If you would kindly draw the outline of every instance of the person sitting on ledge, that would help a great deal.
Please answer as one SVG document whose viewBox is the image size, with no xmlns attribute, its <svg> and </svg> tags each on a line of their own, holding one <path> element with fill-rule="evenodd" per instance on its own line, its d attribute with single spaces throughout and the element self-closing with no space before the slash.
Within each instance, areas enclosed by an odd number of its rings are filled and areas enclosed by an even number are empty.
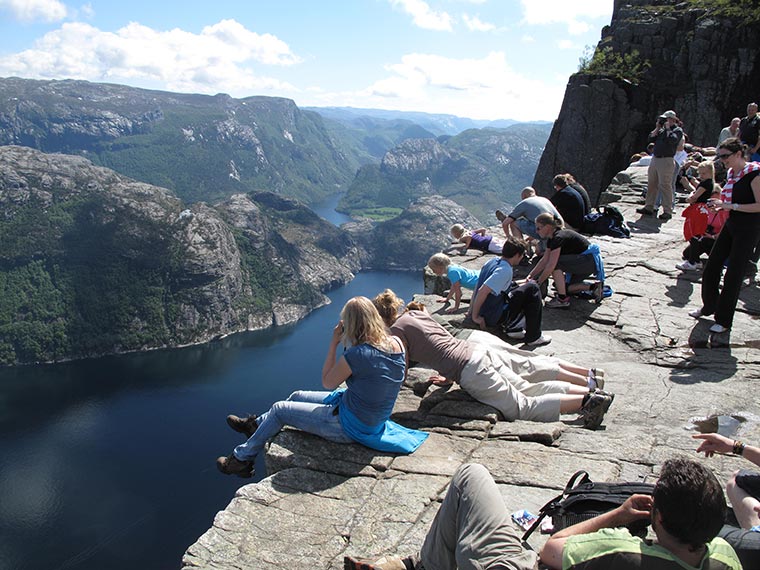
<svg viewBox="0 0 760 570">
<path fill-rule="evenodd" d="M 404 349 L 401 340 L 388 334 L 385 326 L 372 302 L 367 297 L 354 297 L 347 302 L 341 312 L 339 323 L 334 327 L 322 371 L 322 385 L 332 391 L 296 391 L 286 400 L 275 403 L 267 412 L 258 417 L 241 418 L 234 415 L 227 416 L 227 422 L 232 429 L 246 435 L 248 441 L 236 447 L 231 455 L 217 458 L 217 467 L 222 473 L 248 477 L 252 476 L 254 467 L 253 461 L 266 445 L 286 424 L 331 441 L 341 443 L 357 442 L 383 452 L 410 453 L 416 450 L 427 437 L 426 433 L 405 428 L 389 420 L 404 378 L 406 369 Z M 342 343 L 349 347 L 336 362 L 337 346 Z M 336 390 L 344 381 L 348 387 L 343 390 Z"/>
<path fill-rule="evenodd" d="M 500 253 L 503 242 L 494 236 L 486 235 L 486 228 L 481 228 L 474 230 L 468 230 L 461 224 L 454 224 L 450 229 L 450 233 L 456 241 L 448 250 L 457 250 L 464 252 L 468 249 L 474 249 L 486 253 L 492 253 L 496 254 Z"/>
<path fill-rule="evenodd" d="M 497 409 L 507 421 L 522 420 L 550 422 L 559 420 L 560 414 L 580 413 L 585 428 L 594 429 L 599 427 L 614 398 L 612 394 L 603 391 L 603 371 L 586 369 L 551 357 L 538 356 L 526 351 L 518 351 L 487 332 L 473 330 L 469 340 L 455 338 L 423 309 L 411 304 L 406 312 L 399 317 L 403 302 L 389 289 L 374 298 L 375 306 L 392 333 L 402 339 L 407 351 L 408 359 L 435 369 L 439 374 L 431 378 L 432 384 L 445 385 L 455 382 L 474 399 Z M 477 340 L 488 339 L 482 344 Z"/>
<path fill-rule="evenodd" d="M 455 300 L 454 306 L 447 309 L 446 313 L 453 313 L 459 310 L 462 294 L 462 287 L 473 290 L 476 286 L 478 281 L 479 273 L 473 270 L 462 267 L 451 263 L 451 259 L 445 253 L 437 253 L 430 257 L 428 262 L 428 266 L 432 272 L 439 276 L 446 275 L 451 284 L 449 292 L 443 303 L 448 304 L 452 298 Z"/>
<path fill-rule="evenodd" d="M 551 570 L 740 570 L 742 566 L 730 545 L 716 536 L 721 527 L 726 503 L 719 483 L 710 471 L 698 463 L 682 459 L 665 461 L 652 496 L 634 494 L 620 506 L 608 512 L 561 530 L 548 539 L 540 554 L 540 561 Z M 442 503 L 425 538 L 419 554 L 405 557 L 385 556 L 378 560 L 364 560 L 345 556 L 344 570 L 534 570 L 539 556 L 521 541 L 520 534 L 505 507 L 501 492 L 485 467 L 478 464 L 465 464 L 457 469 Z M 639 519 L 650 519 L 656 540 L 652 541 L 632 536 L 624 526 Z"/>
</svg>

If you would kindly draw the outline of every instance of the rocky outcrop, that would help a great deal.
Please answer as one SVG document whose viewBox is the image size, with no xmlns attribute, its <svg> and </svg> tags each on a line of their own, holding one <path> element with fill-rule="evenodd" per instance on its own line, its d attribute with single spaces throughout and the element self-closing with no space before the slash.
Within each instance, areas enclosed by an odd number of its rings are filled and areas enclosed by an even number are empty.
<svg viewBox="0 0 760 570">
<path fill-rule="evenodd" d="M 342 226 L 361 248 L 362 266 L 366 269 L 391 269 L 416 270 L 425 266 L 431 255 L 445 248 L 451 243 L 450 227 L 458 222 L 469 228 L 478 228 L 478 222 L 468 211 L 453 201 L 436 195 L 421 198 L 415 201 L 398 216 L 385 222 L 374 224 L 368 221 L 353 222 Z"/>
<path fill-rule="evenodd" d="M 549 195 L 552 191 L 551 179 L 556 173 L 573 172 L 589 191 L 593 202 L 619 171 L 627 165 L 627 158 L 643 149 L 658 115 L 673 108 L 684 122 L 684 128 L 692 143 L 701 146 L 715 146 L 719 131 L 735 116 L 744 116 L 747 104 L 760 92 L 760 54 L 754 49 L 756 25 L 747 24 L 749 13 L 744 17 L 726 17 L 721 10 L 696 8 L 694 3 L 671 0 L 616 0 L 611 24 L 603 29 L 597 51 L 608 50 L 618 57 L 638 51 L 639 62 L 649 62 L 652 66 L 639 77 L 627 77 L 617 69 L 615 75 L 577 73 L 570 78 L 560 112 L 535 175 L 533 184 L 542 195 Z"/>
<path fill-rule="evenodd" d="M 348 236 L 299 203 L 268 193 L 236 195 L 215 207 L 200 202 L 187 207 L 171 191 L 132 180 L 78 157 L 43 153 L 23 147 L 0 146 L 0 280 L 4 297 L 0 307 L 0 364 L 62 360 L 145 349 L 201 343 L 236 332 L 294 322 L 329 301 L 323 293 L 352 279 L 360 264 L 359 250 Z"/>
<path fill-rule="evenodd" d="M 501 421 L 493 409 L 475 402 L 459 389 L 432 388 L 427 379 L 433 371 L 412 367 L 393 414 L 396 421 L 430 431 L 431 437 L 411 456 L 389 456 L 355 445 L 333 444 L 288 428 L 274 439 L 267 453 L 268 477 L 259 483 L 241 486 L 228 506 L 217 514 L 212 526 L 184 555 L 182 568 L 226 570 L 241 568 L 270 569 L 299 566 L 331 570 L 342 568 L 343 555 L 409 554 L 417 551 L 439 506 L 452 473 L 464 462 L 482 462 L 496 479 L 508 512 L 526 508 L 534 512 L 562 489 L 571 473 L 585 468 L 594 480 L 654 480 L 664 459 L 682 454 L 696 460 L 692 420 L 714 413 L 740 417 L 739 437 L 748 441 L 760 441 L 760 418 L 750 394 L 760 372 L 758 318 L 760 314 L 760 290 L 755 285 L 743 288 L 731 335 L 710 335 L 707 321 L 688 318 L 687 309 L 699 305 L 699 275 L 675 270 L 683 244 L 681 219 L 676 217 L 664 224 L 648 217 L 637 221 L 633 210 L 646 183 L 645 168 L 632 168 L 618 175 L 607 196 L 623 197 L 617 204 L 632 224 L 632 239 L 594 238 L 603 251 L 608 282 L 615 294 L 600 305 L 576 299 L 569 310 L 545 309 L 543 331 L 553 336 L 553 343 L 535 351 L 606 369 L 606 389 L 617 395 L 600 431 L 581 429 L 570 415 L 553 424 Z M 746 462 L 730 455 L 703 459 L 723 481 Z M 459 330 L 463 315 L 443 315 L 437 295 L 419 297 L 450 330 Z M 478 268 L 488 256 L 470 255 L 454 258 L 457 263 Z M 545 537 L 536 532 L 529 541 L 539 549 Z"/>
</svg>

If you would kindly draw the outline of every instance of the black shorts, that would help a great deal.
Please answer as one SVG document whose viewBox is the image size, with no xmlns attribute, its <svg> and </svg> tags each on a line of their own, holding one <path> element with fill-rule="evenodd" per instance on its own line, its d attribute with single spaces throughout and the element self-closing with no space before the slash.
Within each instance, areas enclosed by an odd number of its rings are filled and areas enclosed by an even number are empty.
<svg viewBox="0 0 760 570">
<path fill-rule="evenodd" d="M 753 471 L 741 469 L 735 478 L 737 486 L 756 499 L 760 500 L 760 473 Z"/>
</svg>

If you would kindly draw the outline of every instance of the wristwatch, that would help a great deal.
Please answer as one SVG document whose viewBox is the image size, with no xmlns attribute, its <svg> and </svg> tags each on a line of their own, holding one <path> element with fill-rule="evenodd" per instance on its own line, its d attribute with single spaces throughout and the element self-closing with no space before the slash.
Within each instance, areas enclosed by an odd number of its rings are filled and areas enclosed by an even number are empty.
<svg viewBox="0 0 760 570">
<path fill-rule="evenodd" d="M 734 210 L 738 210 L 738 208 L 739 204 L 737 203 L 733 203 L 732 205 L 732 209 Z"/>
</svg>

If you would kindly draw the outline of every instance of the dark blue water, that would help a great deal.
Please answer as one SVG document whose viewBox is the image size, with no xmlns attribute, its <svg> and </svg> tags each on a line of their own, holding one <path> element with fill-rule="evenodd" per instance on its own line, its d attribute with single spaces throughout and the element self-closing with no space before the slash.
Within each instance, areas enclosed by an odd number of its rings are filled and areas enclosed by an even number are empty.
<svg viewBox="0 0 760 570">
<path fill-rule="evenodd" d="M 339 226 L 344 223 L 352 221 L 351 217 L 336 211 L 335 208 L 344 194 L 340 193 L 328 197 L 322 202 L 310 206 L 311 209 L 321 217 L 326 220 L 337 226 Z"/>
<path fill-rule="evenodd" d="M 356 295 L 372 296 L 387 286 L 407 300 L 423 287 L 420 274 L 368 272 L 330 295 L 333 303 L 316 311 L 298 324 L 254 333 L 246 333 L 200 347 L 122 356 L 59 365 L 0 369 L 0 569 L 177 569 L 185 549 L 210 527 L 215 513 L 225 507 L 238 487 L 250 481 L 217 473 L 215 457 L 228 454 L 243 439 L 225 425 L 226 414 L 259 412 L 297 388 L 320 389 L 321 368 L 333 326 L 346 299 Z"/>
</svg>

